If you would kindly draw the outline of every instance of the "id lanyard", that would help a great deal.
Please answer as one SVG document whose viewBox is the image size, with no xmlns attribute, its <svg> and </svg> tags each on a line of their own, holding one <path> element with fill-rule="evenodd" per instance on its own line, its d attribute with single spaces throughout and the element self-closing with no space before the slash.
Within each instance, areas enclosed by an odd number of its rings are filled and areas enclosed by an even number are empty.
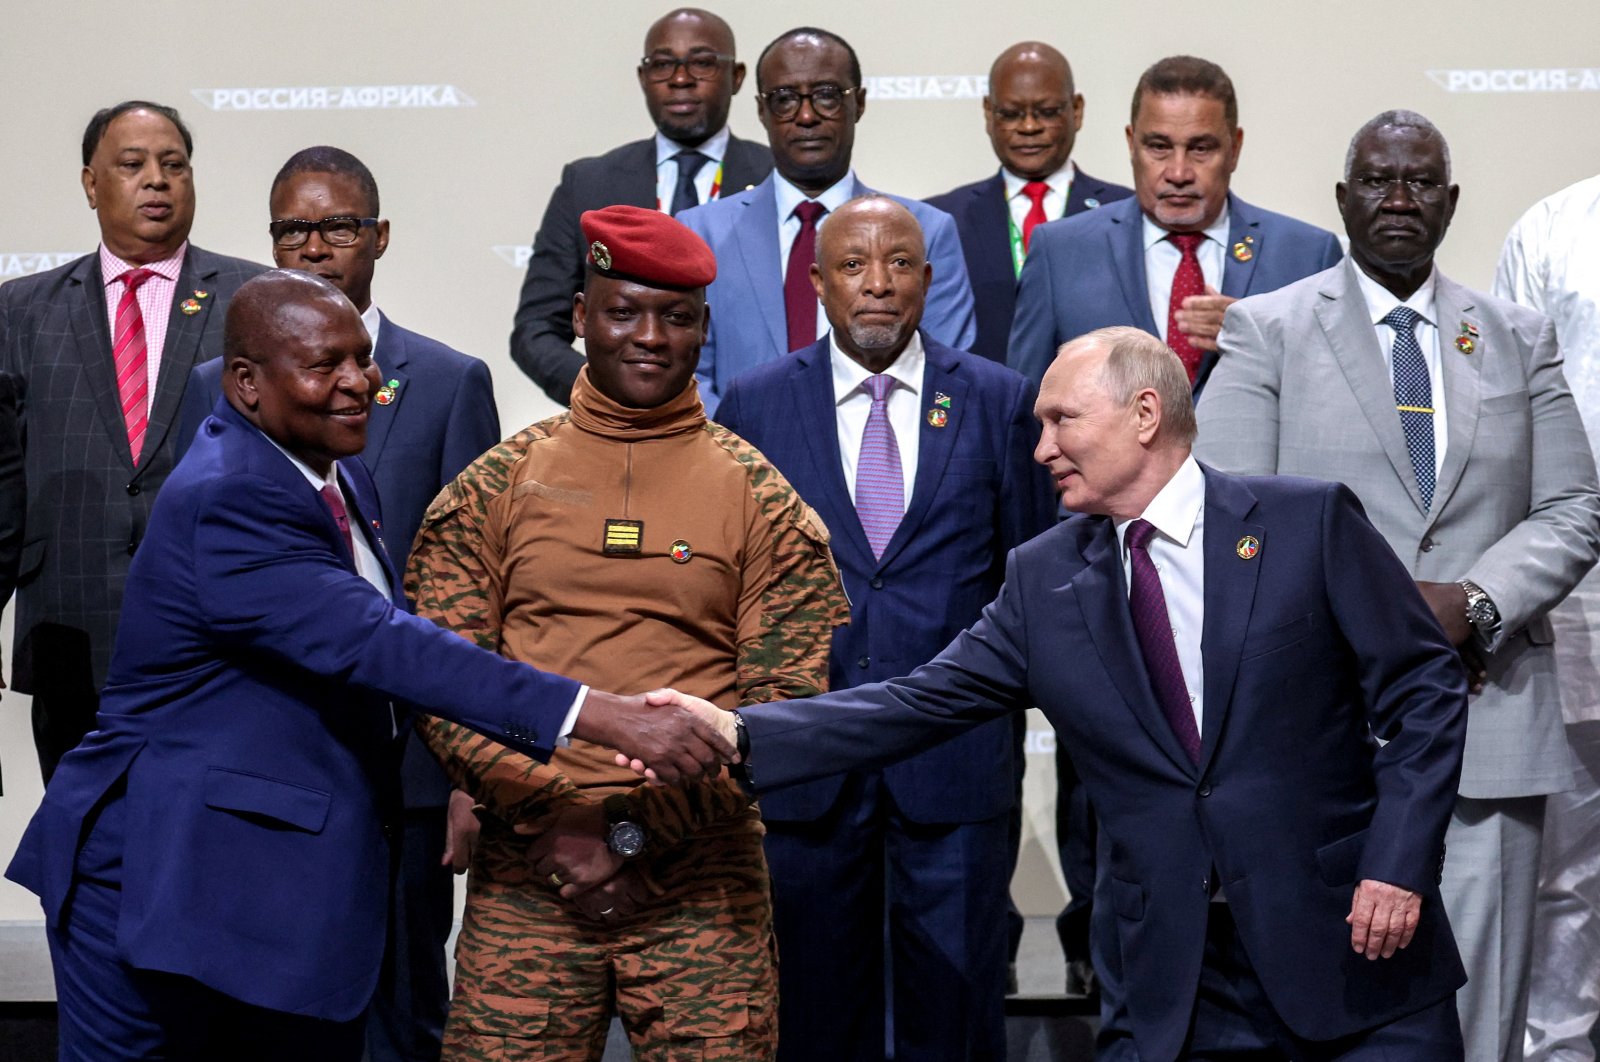
<svg viewBox="0 0 1600 1062">
<path fill-rule="evenodd" d="M 706 203 L 719 199 L 723 180 L 723 164 L 719 163 Z M 656 211 L 661 212 L 666 212 L 659 194 L 656 201 Z"/>
<path fill-rule="evenodd" d="M 1010 246 L 1016 275 L 1020 277 L 1026 254 L 1021 232 L 1013 215 L 1008 201 L 1006 205 L 1006 213 L 1008 225 Z"/>
</svg>

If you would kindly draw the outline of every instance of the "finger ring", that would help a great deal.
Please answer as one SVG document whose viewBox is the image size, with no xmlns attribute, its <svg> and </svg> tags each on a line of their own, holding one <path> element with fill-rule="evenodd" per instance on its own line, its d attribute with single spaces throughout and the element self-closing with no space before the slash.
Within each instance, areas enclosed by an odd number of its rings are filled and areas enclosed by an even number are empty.
<svg viewBox="0 0 1600 1062">
<path fill-rule="evenodd" d="M 612 914 L 616 911 L 614 907 L 609 907 L 599 912 L 601 916 L 607 916 Z"/>
<path fill-rule="evenodd" d="M 558 889 L 563 887 L 564 883 L 556 872 L 551 872 L 548 879 L 551 884 Z"/>
</svg>

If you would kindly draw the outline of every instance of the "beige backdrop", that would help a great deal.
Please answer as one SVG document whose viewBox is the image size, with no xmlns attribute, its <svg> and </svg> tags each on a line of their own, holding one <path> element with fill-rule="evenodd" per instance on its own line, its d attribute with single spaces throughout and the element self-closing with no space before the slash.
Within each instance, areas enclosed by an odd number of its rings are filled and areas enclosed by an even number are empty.
<svg viewBox="0 0 1600 1062">
<path fill-rule="evenodd" d="M 509 432 L 553 410 L 507 358 L 507 339 L 528 245 L 562 163 L 651 133 L 633 74 L 645 28 L 667 5 L 639 0 L 566 4 L 525 0 L 372 0 L 197 3 L 5 0 L 0 46 L 0 158 L 9 190 L 0 213 L 0 279 L 53 266 L 94 248 L 98 232 L 78 186 L 81 128 L 95 108 L 132 96 L 177 105 L 196 135 L 197 243 L 216 251 L 267 260 L 266 204 L 269 179 L 292 151 L 316 143 L 334 143 L 362 157 L 376 173 L 394 237 L 375 284 L 376 301 L 398 321 L 486 359 L 493 368 L 504 426 Z M 816 0 L 803 6 L 723 0 L 747 61 L 774 35 L 804 20 L 844 34 L 857 48 L 870 89 L 857 144 L 858 172 L 875 187 L 918 197 L 986 176 L 995 165 L 983 135 L 979 102 L 991 57 L 1017 39 L 1044 38 L 1071 58 L 1088 105 L 1075 156 L 1090 173 L 1128 183 L 1122 128 L 1136 74 L 1157 57 L 1185 50 L 1220 62 L 1236 80 L 1246 137 L 1235 187 L 1252 202 L 1336 228 L 1332 189 L 1352 130 L 1378 110 L 1408 106 L 1432 117 L 1450 139 L 1463 198 L 1441 264 L 1460 281 L 1486 287 L 1506 229 L 1531 202 L 1600 168 L 1595 126 L 1600 94 L 1600 6 L 1588 0 L 1347 1 L 1340 5 L 1254 0 L 1088 3 L 1057 0 Z M 1063 898 L 1051 850 L 1049 730 L 1036 719 L 1027 787 L 1028 843 L 1016 893 L 1026 911 L 1052 914 Z M 0 800 L 0 857 L 8 857 L 39 795 L 23 697 L 0 704 L 6 796 Z M 0 924 L 37 919 L 33 897 L 0 882 Z M 732 111 L 736 131 L 757 138 L 753 73 Z M 0 998 L 27 995 L 18 978 L 0 950 Z"/>
</svg>

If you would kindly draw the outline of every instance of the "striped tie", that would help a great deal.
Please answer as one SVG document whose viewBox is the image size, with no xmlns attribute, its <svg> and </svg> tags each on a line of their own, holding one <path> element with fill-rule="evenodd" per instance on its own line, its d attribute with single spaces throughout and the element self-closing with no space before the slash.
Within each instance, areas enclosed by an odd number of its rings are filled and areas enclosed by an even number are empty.
<svg viewBox="0 0 1600 1062">
<path fill-rule="evenodd" d="M 1413 329 L 1422 316 L 1404 305 L 1393 308 L 1381 321 L 1395 330 L 1392 353 L 1393 392 L 1424 509 L 1430 508 L 1435 485 L 1436 467 L 1433 400 L 1429 370 Z"/>
<path fill-rule="evenodd" d="M 155 273 L 150 269 L 135 268 L 119 277 L 126 288 L 117 306 L 114 334 L 113 357 L 122 411 L 126 425 L 129 445 L 134 465 L 138 464 L 148 424 L 147 348 L 143 318 L 137 299 L 137 289 Z"/>
<path fill-rule="evenodd" d="M 872 404 L 863 434 L 857 470 L 855 501 L 857 511 L 875 558 L 881 558 L 904 514 L 904 485 L 901 458 L 895 435 L 888 416 L 887 397 L 895 382 L 894 378 L 886 374 L 868 376 L 863 385 L 872 398 Z"/>
</svg>

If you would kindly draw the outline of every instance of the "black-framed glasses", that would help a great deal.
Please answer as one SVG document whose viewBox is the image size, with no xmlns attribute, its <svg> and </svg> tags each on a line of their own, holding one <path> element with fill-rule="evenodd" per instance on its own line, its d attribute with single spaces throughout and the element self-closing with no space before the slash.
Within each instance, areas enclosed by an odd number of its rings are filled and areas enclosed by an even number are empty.
<svg viewBox="0 0 1600 1062">
<path fill-rule="evenodd" d="M 990 109 L 997 124 L 1007 127 L 1014 127 L 1020 125 L 1031 116 L 1032 120 L 1041 125 L 1049 125 L 1063 122 L 1071 108 L 1065 104 L 1052 104 L 1050 105 L 1034 105 L 1022 108 L 1017 108 L 995 105 Z"/>
<path fill-rule="evenodd" d="M 1431 177 L 1419 176 L 1404 178 L 1380 174 L 1361 174 L 1352 178 L 1348 184 L 1363 198 L 1379 200 L 1388 198 L 1399 185 L 1404 185 L 1410 197 L 1415 200 L 1429 200 L 1442 194 L 1446 187 L 1444 183 Z"/>
<path fill-rule="evenodd" d="M 378 218 L 362 218 L 350 216 L 334 216 L 315 221 L 300 219 L 286 219 L 274 221 L 269 224 L 269 230 L 276 245 L 281 248 L 292 249 L 305 245 L 312 231 L 318 231 L 323 241 L 331 246 L 352 246 L 358 241 L 362 229 L 376 226 Z"/>
<path fill-rule="evenodd" d="M 845 88 L 832 84 L 827 83 L 814 86 L 810 92 L 803 93 L 787 87 L 782 87 L 756 94 L 776 120 L 787 121 L 796 116 L 805 101 L 809 101 L 813 110 L 819 117 L 832 118 L 840 115 L 846 98 L 858 92 L 859 88 Z"/>
<path fill-rule="evenodd" d="M 694 54 L 682 58 L 670 55 L 658 55 L 646 56 L 641 59 L 639 69 L 650 82 L 666 82 L 672 80 L 681 66 L 696 80 L 711 80 L 717 77 L 724 64 L 732 61 L 735 56 L 708 52 Z"/>
</svg>

